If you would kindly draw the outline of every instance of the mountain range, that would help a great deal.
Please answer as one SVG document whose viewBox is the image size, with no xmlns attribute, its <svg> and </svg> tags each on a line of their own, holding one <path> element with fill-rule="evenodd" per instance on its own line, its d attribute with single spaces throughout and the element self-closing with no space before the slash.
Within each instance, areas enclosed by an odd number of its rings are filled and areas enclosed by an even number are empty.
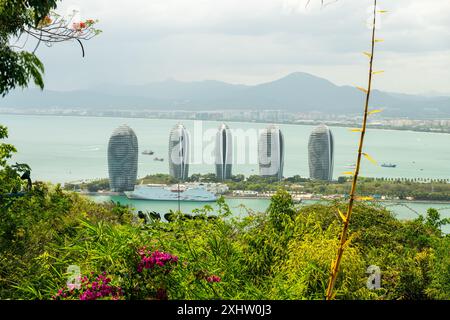
<svg viewBox="0 0 450 320">
<path fill-rule="evenodd" d="M 318 112 L 347 115 L 360 114 L 364 103 L 364 94 L 356 88 L 349 86 L 338 86 L 327 80 L 307 73 L 296 72 L 275 81 L 254 85 L 237 85 L 216 81 L 184 82 L 170 80 L 137 86 L 119 85 L 104 85 L 86 90 L 70 91 L 58 91 L 46 90 L 42 91 L 35 89 L 17 90 L 0 100 L 0 108 L 40 109 L 59 108 L 63 109 L 104 110 L 133 110 L 137 109 L 156 110 L 182 110 L 201 111 L 230 109 L 273 110 L 282 110 L 290 112 Z M 392 117 L 431 118 L 450 117 L 450 96 L 435 97 L 394 93 L 373 90 L 371 105 L 375 108 L 384 110 L 383 115 Z"/>
</svg>

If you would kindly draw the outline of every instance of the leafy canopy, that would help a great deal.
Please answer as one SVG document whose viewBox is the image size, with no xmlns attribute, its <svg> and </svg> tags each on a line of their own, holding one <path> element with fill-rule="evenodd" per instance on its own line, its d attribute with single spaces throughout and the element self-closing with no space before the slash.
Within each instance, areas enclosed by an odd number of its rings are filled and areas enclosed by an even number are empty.
<svg viewBox="0 0 450 320">
<path fill-rule="evenodd" d="M 42 77 L 44 70 L 43 64 L 34 53 L 23 50 L 17 50 L 11 43 L 11 39 L 19 36 L 28 28 L 37 26 L 41 20 L 45 18 L 52 9 L 56 8 L 58 0 L 0 0 L 0 93 L 3 97 L 11 90 L 17 87 L 26 87 L 31 80 L 41 89 L 45 86 Z"/>
</svg>

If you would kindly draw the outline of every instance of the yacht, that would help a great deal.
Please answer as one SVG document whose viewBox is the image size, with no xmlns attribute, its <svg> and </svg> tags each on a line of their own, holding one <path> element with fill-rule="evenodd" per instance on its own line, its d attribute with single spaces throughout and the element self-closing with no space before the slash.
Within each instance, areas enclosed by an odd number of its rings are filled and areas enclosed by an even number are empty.
<svg viewBox="0 0 450 320">
<path fill-rule="evenodd" d="M 213 202 L 217 200 L 218 196 L 214 193 L 201 186 L 196 186 L 174 185 L 168 186 L 146 185 L 137 185 L 134 191 L 124 192 L 128 199 L 145 200 L 178 201 L 176 200 L 184 201 L 207 202 Z"/>
</svg>

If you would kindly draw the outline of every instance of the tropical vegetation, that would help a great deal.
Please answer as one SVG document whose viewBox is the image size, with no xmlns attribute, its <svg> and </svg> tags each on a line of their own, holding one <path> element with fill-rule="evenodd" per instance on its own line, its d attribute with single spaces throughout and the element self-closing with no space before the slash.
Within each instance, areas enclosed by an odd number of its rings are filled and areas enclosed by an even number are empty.
<svg viewBox="0 0 450 320">
<path fill-rule="evenodd" d="M 290 194 L 279 184 L 266 212 L 249 212 L 244 216 L 235 216 L 222 197 L 217 201 L 217 209 L 207 206 L 194 210 L 192 217 L 174 211 L 174 219 L 169 222 L 158 219 L 142 219 L 135 215 L 133 209 L 113 202 L 98 204 L 76 193 L 62 189 L 60 185 L 37 182 L 31 183 L 31 168 L 24 164 L 11 164 L 10 160 L 16 149 L 3 141 L 8 135 L 7 129 L 0 125 L 0 299 L 110 300 L 175 299 L 321 299 L 328 298 L 349 299 L 450 299 L 450 236 L 442 233 L 442 226 L 450 222 L 433 209 L 413 220 L 401 221 L 385 208 L 375 204 L 358 201 L 351 205 L 337 201 L 300 207 L 295 206 Z M 0 32 L 1 70 L 0 92 L 3 96 L 16 87 L 25 87 L 32 80 L 41 88 L 43 67 L 34 52 L 18 51 L 9 45 L 10 37 L 51 24 L 49 13 L 56 5 L 56 1 L 28 1 L 0 0 Z M 371 270 L 380 270 L 380 286 L 373 286 Z M 94 20 L 76 24 L 76 32 L 91 26 Z M 341 249 L 339 263 L 334 262 L 337 246 Z M 331 268 L 334 285 L 327 291 Z M 241 175 L 232 179 L 236 184 L 245 181 Z M 348 223 L 352 213 L 352 224 Z M 358 163 L 362 154 L 360 149 Z"/>
<path fill-rule="evenodd" d="M 97 204 L 76 193 L 62 190 L 59 185 L 37 183 L 28 191 L 18 169 L 7 164 L 5 160 L 12 155 L 13 147 L 3 143 L 1 147 L 0 255 L 0 299 L 290 299 L 324 299 L 330 266 L 335 253 L 341 221 L 335 213 L 346 208 L 343 202 L 332 202 L 296 208 L 288 192 L 281 189 L 274 195 L 266 212 L 249 212 L 238 218 L 221 198 L 216 210 L 209 206 L 195 210 L 193 220 L 175 212 L 178 218 L 171 222 L 152 220 L 146 222 L 134 215 L 132 209 L 116 203 Z M 450 221 L 441 218 L 436 210 L 430 209 L 427 214 L 411 221 L 399 221 L 385 208 L 374 204 L 357 203 L 354 209 L 354 217 L 346 250 L 336 284 L 336 299 L 450 299 L 450 237 L 442 233 L 441 227 Z M 368 278 L 367 267 L 377 265 L 381 271 L 381 288 L 371 291 L 367 286 Z M 80 274 L 72 274 L 70 266 L 79 266 Z M 2 137 L 6 137 L 6 129 L 2 128 Z"/>
</svg>

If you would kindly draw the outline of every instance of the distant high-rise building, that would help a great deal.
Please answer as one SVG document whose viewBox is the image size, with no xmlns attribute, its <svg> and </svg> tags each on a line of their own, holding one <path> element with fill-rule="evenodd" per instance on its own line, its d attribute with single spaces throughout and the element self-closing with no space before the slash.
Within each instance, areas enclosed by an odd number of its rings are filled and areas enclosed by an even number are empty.
<svg viewBox="0 0 450 320">
<path fill-rule="evenodd" d="M 278 127 L 271 125 L 262 131 L 259 138 L 258 146 L 258 150 L 259 168 L 260 176 L 267 177 L 277 177 L 280 181 L 283 177 L 284 157 L 284 139 L 283 135 L 281 131 Z"/>
<path fill-rule="evenodd" d="M 137 179 L 138 159 L 138 142 L 137 137 L 133 130 L 126 125 L 122 125 L 113 132 L 109 140 L 108 149 L 108 163 L 110 187 L 111 191 L 116 192 L 133 191 Z"/>
<path fill-rule="evenodd" d="M 222 124 L 218 129 L 216 134 L 215 155 L 216 171 L 216 175 L 218 180 L 226 180 L 231 179 L 232 171 L 232 161 L 233 159 L 232 154 L 233 148 L 231 131 L 226 124 Z"/>
<path fill-rule="evenodd" d="M 170 132 L 169 143 L 169 165 L 170 175 L 175 178 L 179 180 L 185 180 L 188 178 L 189 164 L 189 151 L 190 145 L 189 134 L 185 127 L 181 124 L 177 124 Z"/>
<path fill-rule="evenodd" d="M 325 180 L 331 181 L 333 177 L 334 153 L 334 144 L 332 132 L 327 126 L 322 124 L 314 129 L 310 135 L 308 147 L 309 157 L 309 164 L 310 178 L 317 180 Z"/>
</svg>

